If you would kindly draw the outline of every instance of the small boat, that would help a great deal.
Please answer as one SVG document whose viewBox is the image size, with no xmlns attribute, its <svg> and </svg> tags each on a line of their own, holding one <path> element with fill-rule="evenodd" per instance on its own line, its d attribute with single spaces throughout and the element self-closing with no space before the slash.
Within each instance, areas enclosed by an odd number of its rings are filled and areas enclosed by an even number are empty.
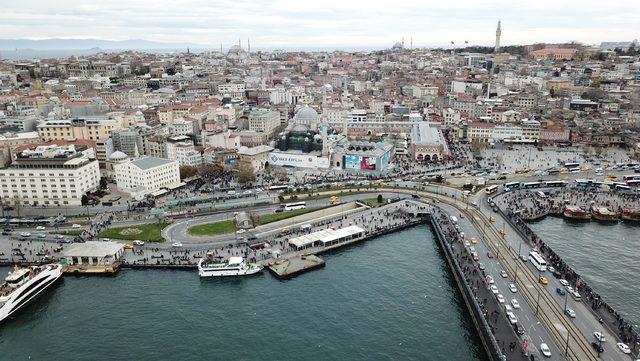
<svg viewBox="0 0 640 361">
<path fill-rule="evenodd" d="M 634 222 L 640 222 L 640 208 L 624 208 L 621 217 L 623 221 Z"/>
<path fill-rule="evenodd" d="M 26 268 L 15 267 L 13 272 L 9 273 L 5 280 L 5 283 L 0 286 L 0 322 L 18 311 L 34 299 L 57 281 L 62 276 L 62 265 L 54 263 L 41 266 L 34 266 Z"/>
<path fill-rule="evenodd" d="M 617 222 L 618 220 L 618 215 L 614 212 L 605 207 L 594 207 L 593 210 L 593 218 L 600 221 L 609 222 Z"/>
<path fill-rule="evenodd" d="M 573 206 L 570 205 L 566 206 L 563 212 L 564 217 L 571 219 L 578 220 L 590 220 L 591 218 L 591 214 L 584 209 L 577 206 Z"/>
<path fill-rule="evenodd" d="M 211 277 L 234 276 L 241 276 L 254 274 L 260 272 L 264 267 L 255 263 L 247 263 L 243 257 L 231 257 L 227 260 L 214 259 L 212 252 L 207 252 L 207 256 L 205 258 L 201 258 L 198 263 L 198 272 L 200 277 Z"/>
</svg>

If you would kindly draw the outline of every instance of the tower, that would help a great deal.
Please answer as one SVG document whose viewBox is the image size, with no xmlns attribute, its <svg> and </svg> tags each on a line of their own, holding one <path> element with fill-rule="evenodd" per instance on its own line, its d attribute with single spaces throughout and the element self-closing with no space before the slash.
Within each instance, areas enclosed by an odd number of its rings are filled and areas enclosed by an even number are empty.
<svg viewBox="0 0 640 361">
<path fill-rule="evenodd" d="M 501 22 L 499 19 L 496 31 L 496 38 L 495 42 L 494 53 L 498 53 L 500 49 L 500 45 L 501 29 Z"/>
<path fill-rule="evenodd" d="M 250 38 L 247 38 L 247 45 L 248 49 L 247 51 L 250 55 L 251 51 L 250 42 Z"/>
</svg>

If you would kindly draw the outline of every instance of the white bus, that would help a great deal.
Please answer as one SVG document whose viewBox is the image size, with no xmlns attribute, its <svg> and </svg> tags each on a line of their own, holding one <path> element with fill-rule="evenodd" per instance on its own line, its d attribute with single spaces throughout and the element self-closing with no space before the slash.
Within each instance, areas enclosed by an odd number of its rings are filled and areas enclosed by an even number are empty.
<svg viewBox="0 0 640 361">
<path fill-rule="evenodd" d="M 529 258 L 531 262 L 534 266 L 537 269 L 542 272 L 546 271 L 547 267 L 547 263 L 546 262 L 537 252 L 531 251 L 529 254 Z"/>
<path fill-rule="evenodd" d="M 295 202 L 293 203 L 284 204 L 283 206 L 283 210 L 287 211 L 291 210 L 304 209 L 306 208 L 306 202 Z"/>
</svg>

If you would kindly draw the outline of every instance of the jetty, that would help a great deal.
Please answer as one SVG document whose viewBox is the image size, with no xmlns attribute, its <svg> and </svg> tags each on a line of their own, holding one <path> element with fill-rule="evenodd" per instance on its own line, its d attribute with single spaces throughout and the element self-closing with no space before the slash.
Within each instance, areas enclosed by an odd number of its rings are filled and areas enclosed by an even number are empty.
<svg viewBox="0 0 640 361">
<path fill-rule="evenodd" d="M 279 259 L 269 262 L 268 268 L 278 279 L 285 279 L 293 277 L 301 273 L 315 269 L 325 267 L 325 261 L 316 255 L 308 254 L 300 255 L 285 259 Z"/>
</svg>

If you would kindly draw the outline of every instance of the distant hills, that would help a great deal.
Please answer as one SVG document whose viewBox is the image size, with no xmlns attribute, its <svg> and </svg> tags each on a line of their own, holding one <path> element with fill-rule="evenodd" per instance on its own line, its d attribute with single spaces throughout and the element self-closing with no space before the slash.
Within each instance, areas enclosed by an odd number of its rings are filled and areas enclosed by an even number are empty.
<svg viewBox="0 0 640 361">
<path fill-rule="evenodd" d="M 155 49 L 183 49 L 187 47 L 194 48 L 206 48 L 206 45 L 189 43 L 169 43 L 152 41 L 140 39 L 121 40 L 121 41 L 93 39 L 63 39 L 54 38 L 50 39 L 35 40 L 27 39 L 0 39 L 0 50 L 69 50 L 92 49 L 98 48 L 104 50 L 132 50 Z"/>
</svg>

